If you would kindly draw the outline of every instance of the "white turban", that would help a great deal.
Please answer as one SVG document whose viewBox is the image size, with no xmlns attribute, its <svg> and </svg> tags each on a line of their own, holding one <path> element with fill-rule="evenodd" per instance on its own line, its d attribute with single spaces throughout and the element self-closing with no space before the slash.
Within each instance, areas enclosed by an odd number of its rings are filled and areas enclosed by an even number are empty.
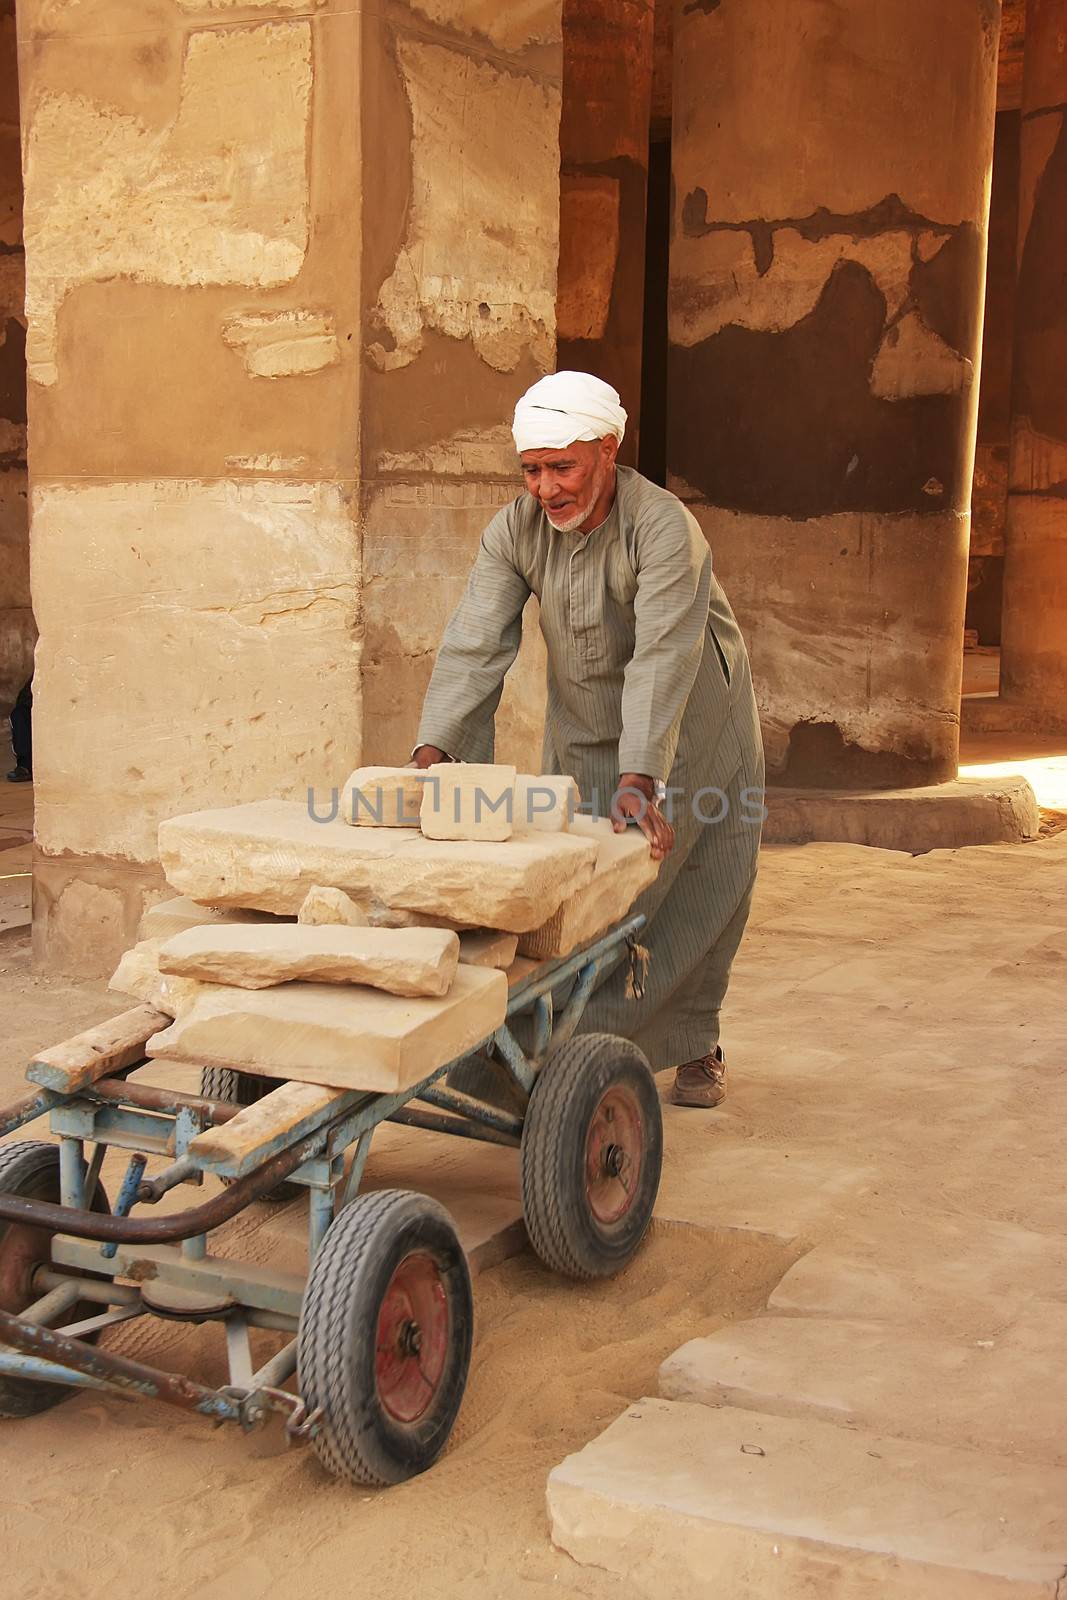
<svg viewBox="0 0 1067 1600">
<path fill-rule="evenodd" d="M 590 441 L 611 435 L 621 442 L 628 419 L 617 391 L 604 381 L 588 373 L 564 371 L 546 376 L 534 384 L 516 404 L 512 431 L 517 451 L 540 449 L 562 449 L 576 441 Z"/>
</svg>

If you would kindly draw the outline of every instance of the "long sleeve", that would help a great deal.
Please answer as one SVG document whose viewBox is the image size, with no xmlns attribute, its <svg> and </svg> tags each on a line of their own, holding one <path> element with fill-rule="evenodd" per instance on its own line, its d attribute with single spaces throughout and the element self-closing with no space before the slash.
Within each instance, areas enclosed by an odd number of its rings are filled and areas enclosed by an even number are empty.
<svg viewBox="0 0 1067 1600">
<path fill-rule="evenodd" d="M 495 517 L 483 533 L 479 551 L 462 598 L 444 632 L 421 714 L 417 743 L 434 745 L 461 761 L 492 761 L 494 751 L 494 721 L 506 673 L 516 658 L 521 640 L 521 615 L 531 590 L 516 566 L 507 507 Z"/>
<path fill-rule="evenodd" d="M 708 623 L 712 568 L 711 554 L 697 524 L 679 507 L 677 512 L 658 518 L 643 530 L 637 550 L 637 590 L 634 602 L 635 638 L 634 652 L 625 670 L 622 698 L 622 732 L 619 748 L 619 772 L 635 772 L 666 781 L 674 761 L 682 716 L 700 665 Z"/>
</svg>

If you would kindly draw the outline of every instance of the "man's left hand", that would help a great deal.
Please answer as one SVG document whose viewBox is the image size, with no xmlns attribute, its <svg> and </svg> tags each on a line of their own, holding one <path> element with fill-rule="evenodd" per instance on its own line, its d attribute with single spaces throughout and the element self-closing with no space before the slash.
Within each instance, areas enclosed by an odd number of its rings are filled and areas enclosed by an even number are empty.
<svg viewBox="0 0 1067 1600">
<path fill-rule="evenodd" d="M 614 830 L 618 833 L 624 832 L 629 819 L 635 820 L 650 843 L 652 858 L 660 861 L 672 850 L 674 842 L 674 830 L 655 802 L 655 781 L 644 774 L 623 773 L 620 778 L 619 787 L 613 799 L 611 811 Z"/>
</svg>

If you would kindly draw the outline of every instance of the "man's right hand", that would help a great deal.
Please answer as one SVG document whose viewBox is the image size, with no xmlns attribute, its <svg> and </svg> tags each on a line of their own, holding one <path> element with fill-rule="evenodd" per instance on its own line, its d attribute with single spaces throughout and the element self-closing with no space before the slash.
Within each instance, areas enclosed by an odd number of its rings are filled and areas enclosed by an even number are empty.
<svg viewBox="0 0 1067 1600">
<path fill-rule="evenodd" d="M 446 753 L 438 748 L 431 745 L 421 745 L 414 751 L 412 759 L 415 767 L 421 770 L 426 769 L 435 764 L 449 761 L 450 759 Z"/>
</svg>

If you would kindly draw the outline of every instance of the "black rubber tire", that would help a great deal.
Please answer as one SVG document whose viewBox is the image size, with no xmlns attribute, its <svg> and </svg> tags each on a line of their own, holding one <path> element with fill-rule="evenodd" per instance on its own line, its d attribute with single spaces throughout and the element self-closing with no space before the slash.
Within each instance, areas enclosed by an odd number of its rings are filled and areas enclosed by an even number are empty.
<svg viewBox="0 0 1067 1600">
<path fill-rule="evenodd" d="M 587 1280 L 612 1276 L 632 1259 L 651 1220 L 658 1191 L 662 1162 L 662 1117 L 655 1080 L 645 1055 L 631 1042 L 609 1034 L 587 1034 L 571 1039 L 550 1057 L 536 1080 L 523 1130 L 521 1168 L 524 1219 L 532 1247 L 546 1266 L 571 1278 Z M 637 1176 L 624 1212 L 615 1220 L 605 1221 L 595 1213 L 587 1182 L 587 1147 L 596 1114 L 609 1090 L 620 1092 L 635 1109 L 640 1143 Z"/>
<path fill-rule="evenodd" d="M 254 1104 L 276 1088 L 284 1081 L 226 1068 L 203 1068 L 201 1073 L 200 1094 L 206 1098 L 225 1101 L 245 1106 Z M 263 1197 L 266 1201 L 280 1203 L 299 1197 L 304 1191 L 304 1185 L 283 1181 Z M 224 1183 L 231 1181 L 223 1178 Z"/>
<path fill-rule="evenodd" d="M 300 1391 L 309 1413 L 321 1407 L 322 1414 L 312 1443 L 319 1458 L 330 1473 L 358 1484 L 382 1486 L 405 1481 L 430 1468 L 445 1446 L 460 1408 L 468 1374 L 473 1336 L 473 1301 L 467 1260 L 448 1212 L 429 1197 L 406 1191 L 380 1191 L 357 1196 L 337 1217 L 313 1261 L 302 1306 L 298 1333 L 298 1378 Z M 402 1262 L 425 1254 L 432 1258 L 443 1289 L 445 1326 L 443 1365 L 427 1409 L 413 1421 L 400 1421 L 387 1410 L 379 1386 L 379 1321 L 387 1290 Z"/>
<path fill-rule="evenodd" d="M 42 1141 L 19 1141 L 0 1148 L 0 1192 L 56 1203 L 60 1201 L 60 1169 L 59 1146 Z M 0 1417 L 12 1419 L 32 1416 L 49 1409 L 78 1391 L 67 1385 L 0 1376 Z M 28 1281 L 3 1289 L 2 1259 L 12 1228 L 22 1226 L 0 1220 L 0 1306 L 16 1315 L 40 1297 Z M 63 1317 L 66 1324 L 82 1320 L 105 1308 L 93 1302 L 79 1302 Z M 90 1208 L 94 1212 L 107 1213 L 110 1209 L 103 1187 L 98 1180 Z M 48 1234 L 41 1230 L 43 1248 L 38 1264 L 45 1264 Z M 95 1342 L 96 1335 L 89 1335 L 85 1342 Z"/>
</svg>

